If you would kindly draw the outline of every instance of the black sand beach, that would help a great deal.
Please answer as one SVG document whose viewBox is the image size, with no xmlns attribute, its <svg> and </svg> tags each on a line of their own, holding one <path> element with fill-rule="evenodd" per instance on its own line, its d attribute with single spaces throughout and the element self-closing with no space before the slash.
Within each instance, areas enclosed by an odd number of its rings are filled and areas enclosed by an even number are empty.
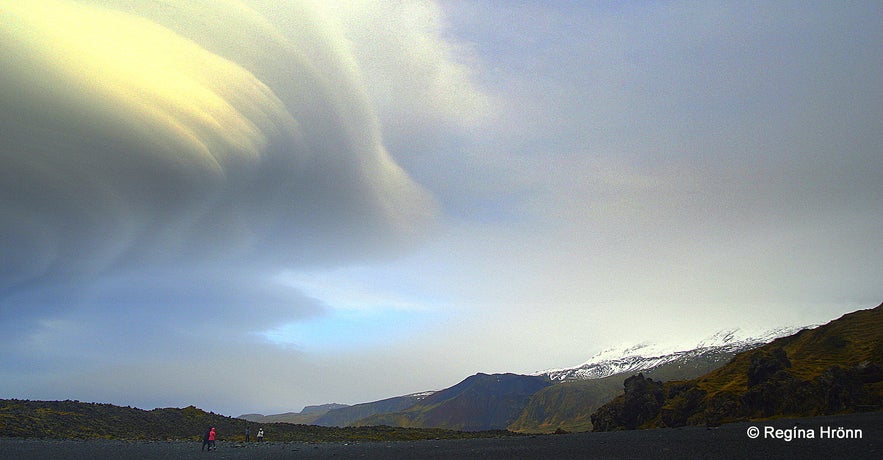
<svg viewBox="0 0 883 460">
<path fill-rule="evenodd" d="M 0 458 L 5 459 L 226 459 L 296 459 L 300 458 L 425 459 L 479 458 L 486 459 L 534 459 L 538 458 L 579 459 L 593 458 L 602 459 L 668 458 L 679 459 L 752 458 L 772 459 L 777 458 L 883 458 L 883 412 L 798 419 L 734 423 L 715 428 L 695 427 L 633 431 L 526 436 L 487 439 L 399 442 L 324 443 L 320 444 L 263 442 L 246 444 L 219 442 L 217 450 L 210 452 L 200 451 L 201 442 L 189 442 L 18 439 L 0 438 Z M 759 430 L 756 438 L 748 437 L 752 426 Z"/>
</svg>

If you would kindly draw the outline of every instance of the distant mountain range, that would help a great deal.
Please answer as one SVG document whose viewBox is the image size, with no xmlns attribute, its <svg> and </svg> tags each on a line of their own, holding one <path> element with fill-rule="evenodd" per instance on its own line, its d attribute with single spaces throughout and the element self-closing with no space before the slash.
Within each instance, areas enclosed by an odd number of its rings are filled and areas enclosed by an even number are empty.
<svg viewBox="0 0 883 460">
<path fill-rule="evenodd" d="M 597 409 L 621 393 L 624 380 L 638 373 L 665 381 L 695 378 L 724 365 L 738 353 L 758 347 L 776 338 L 790 334 L 802 328 L 782 328 L 751 336 L 736 330 L 721 331 L 683 351 L 646 343 L 640 345 L 608 349 L 594 356 L 586 362 L 573 368 L 547 370 L 531 375 L 501 374 L 476 374 L 445 390 L 409 395 L 344 407 L 337 405 L 311 406 L 302 412 L 265 416 L 254 414 L 240 416 L 248 420 L 312 424 L 326 426 L 379 426 L 437 428 L 473 431 L 501 429 L 529 433 L 539 433 L 559 431 L 587 431 L 592 429 L 591 416 Z"/>
</svg>

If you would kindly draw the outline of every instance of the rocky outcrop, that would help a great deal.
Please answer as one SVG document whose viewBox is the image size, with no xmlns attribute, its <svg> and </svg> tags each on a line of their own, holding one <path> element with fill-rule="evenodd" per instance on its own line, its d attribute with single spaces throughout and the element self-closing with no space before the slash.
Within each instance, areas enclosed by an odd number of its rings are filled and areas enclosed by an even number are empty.
<svg viewBox="0 0 883 460">
<path fill-rule="evenodd" d="M 624 382 L 624 394 L 602 407 L 591 417 L 593 426 L 595 431 L 608 431 L 624 429 L 635 429 L 643 426 L 656 418 L 664 400 L 664 390 L 662 382 L 646 378 L 642 373 L 628 378 Z"/>
</svg>

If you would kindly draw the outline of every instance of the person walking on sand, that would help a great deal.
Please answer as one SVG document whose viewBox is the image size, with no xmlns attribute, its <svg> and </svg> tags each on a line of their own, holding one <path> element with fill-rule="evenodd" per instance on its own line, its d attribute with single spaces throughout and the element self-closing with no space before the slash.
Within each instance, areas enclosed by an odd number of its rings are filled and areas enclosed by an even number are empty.
<svg viewBox="0 0 883 460">
<path fill-rule="evenodd" d="M 208 436 L 209 444 L 209 450 L 216 450 L 216 432 L 214 427 L 212 427 L 209 432 Z"/>
<path fill-rule="evenodd" d="M 245 434 L 245 441 L 246 443 L 250 442 L 250 429 L 247 425 L 246 427 Z"/>
<path fill-rule="evenodd" d="M 264 433 L 262 428 L 261 427 L 257 433 L 257 440 L 258 442 L 262 442 L 264 438 Z"/>
<path fill-rule="evenodd" d="M 210 450 L 209 437 L 211 432 L 211 428 L 204 433 L 203 437 L 203 441 L 202 445 L 201 450 L 206 450 L 206 448 L 208 445 Z"/>
</svg>

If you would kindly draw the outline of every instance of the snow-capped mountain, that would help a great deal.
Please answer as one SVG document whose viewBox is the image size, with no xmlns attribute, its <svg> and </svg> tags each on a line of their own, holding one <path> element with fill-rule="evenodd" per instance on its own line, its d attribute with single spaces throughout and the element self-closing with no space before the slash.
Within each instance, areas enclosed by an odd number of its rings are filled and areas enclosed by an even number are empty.
<svg viewBox="0 0 883 460">
<path fill-rule="evenodd" d="M 545 375 L 554 381 L 598 379 L 621 373 L 647 371 L 669 363 L 681 362 L 685 365 L 701 360 L 708 361 L 725 361 L 737 353 L 761 346 L 777 338 L 787 336 L 812 326 L 786 327 L 769 330 L 762 333 L 749 335 L 738 329 L 720 331 L 690 347 L 676 347 L 651 343 L 614 347 L 600 352 L 584 363 L 576 367 L 560 369 L 552 369 L 539 372 L 534 375 Z"/>
</svg>

